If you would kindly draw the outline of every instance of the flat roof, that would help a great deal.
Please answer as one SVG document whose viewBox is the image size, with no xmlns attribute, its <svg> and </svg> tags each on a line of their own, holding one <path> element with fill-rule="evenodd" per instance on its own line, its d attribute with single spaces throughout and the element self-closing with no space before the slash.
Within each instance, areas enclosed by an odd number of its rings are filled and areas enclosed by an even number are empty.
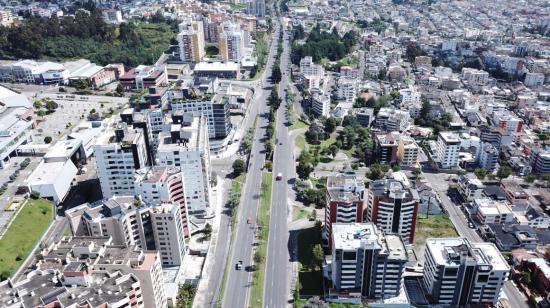
<svg viewBox="0 0 550 308">
<path fill-rule="evenodd" d="M 201 62 L 197 64 L 196 64 L 194 68 L 194 71 L 238 71 L 239 67 L 238 63 L 232 62 Z"/>
<path fill-rule="evenodd" d="M 76 171 L 76 168 L 70 159 L 66 161 L 56 162 L 47 162 L 42 161 L 28 178 L 27 181 L 30 185 L 53 184 L 60 179 L 59 176 L 65 174 L 64 170 L 72 165 Z"/>
</svg>

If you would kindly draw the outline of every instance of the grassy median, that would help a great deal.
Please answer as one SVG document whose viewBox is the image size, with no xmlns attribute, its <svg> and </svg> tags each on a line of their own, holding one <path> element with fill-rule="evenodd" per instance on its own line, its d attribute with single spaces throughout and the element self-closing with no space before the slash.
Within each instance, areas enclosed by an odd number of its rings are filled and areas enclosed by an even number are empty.
<svg viewBox="0 0 550 308">
<path fill-rule="evenodd" d="M 259 245 L 255 254 L 254 259 L 256 266 L 256 270 L 253 274 L 253 281 L 250 299 L 249 307 L 255 307 L 262 308 L 263 293 L 263 289 L 265 277 L 265 263 L 267 251 L 267 246 L 269 230 L 269 218 L 272 195 L 272 173 L 268 172 L 262 175 L 260 203 L 257 216 L 257 224 L 260 229 L 258 233 L 258 239 Z"/>
<path fill-rule="evenodd" d="M 52 220 L 52 216 L 53 206 L 49 201 L 42 199 L 35 200 L 29 199 L 24 205 L 12 222 L 8 229 L 0 241 L 0 280 L 6 279 L 14 273 L 25 259 L 45 231 Z"/>
</svg>

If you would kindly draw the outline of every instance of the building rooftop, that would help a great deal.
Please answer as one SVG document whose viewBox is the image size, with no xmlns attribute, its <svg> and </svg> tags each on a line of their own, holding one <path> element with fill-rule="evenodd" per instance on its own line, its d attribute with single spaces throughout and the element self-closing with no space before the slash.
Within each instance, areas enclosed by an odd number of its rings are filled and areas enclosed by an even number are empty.
<svg viewBox="0 0 550 308">
<path fill-rule="evenodd" d="M 460 135 L 456 133 L 452 132 L 441 132 L 440 131 L 439 136 L 445 143 L 460 143 L 461 141 Z"/>
<path fill-rule="evenodd" d="M 234 62 L 200 62 L 195 65 L 194 70 L 195 71 L 238 71 L 239 69 L 239 64 Z"/>
<path fill-rule="evenodd" d="M 374 249 L 380 249 L 382 254 L 386 254 L 392 259 L 407 260 L 407 255 L 405 247 L 401 238 L 397 235 L 385 235 L 372 223 L 364 223 L 344 224 L 336 223 L 332 225 L 334 249 L 351 250 L 363 249 L 367 248 Z"/>
<path fill-rule="evenodd" d="M 345 201 L 350 202 L 363 200 L 363 194 L 365 187 L 363 183 L 353 175 L 337 175 L 333 176 L 327 176 L 327 191 L 330 197 L 330 201 Z"/>
<path fill-rule="evenodd" d="M 462 260 L 468 259 L 476 262 L 478 266 L 481 265 L 488 265 L 494 270 L 509 270 L 509 266 L 493 243 L 471 243 L 467 239 L 458 237 L 456 238 L 431 238 L 427 239 L 426 244 L 427 249 L 430 251 L 436 264 L 448 266 L 459 266 Z"/>
</svg>

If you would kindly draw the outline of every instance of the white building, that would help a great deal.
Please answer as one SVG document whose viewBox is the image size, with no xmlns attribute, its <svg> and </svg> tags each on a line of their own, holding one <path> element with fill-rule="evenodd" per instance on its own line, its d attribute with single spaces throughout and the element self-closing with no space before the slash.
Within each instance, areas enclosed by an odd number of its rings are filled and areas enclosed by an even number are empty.
<svg viewBox="0 0 550 308">
<path fill-rule="evenodd" d="M 120 10 L 114 9 L 107 9 L 102 11 L 103 18 L 106 23 L 113 24 L 119 24 L 123 22 L 122 13 Z"/>
<path fill-rule="evenodd" d="M 70 190 L 72 182 L 76 175 L 78 170 L 71 160 L 65 160 L 67 161 L 49 162 L 41 161 L 39 164 L 26 181 L 30 191 L 38 192 L 42 198 L 50 199 L 57 205 L 63 201 Z"/>
<path fill-rule="evenodd" d="M 178 203 L 161 203 L 157 205 L 151 205 L 142 203 L 133 196 L 123 196 L 108 199 L 96 206 L 92 206 L 88 203 L 66 210 L 66 217 L 70 225 L 73 235 L 80 236 L 106 236 L 111 237 L 114 245 L 137 246 L 144 250 L 159 250 L 162 266 L 181 266 L 186 252 L 185 235 Z"/>
<path fill-rule="evenodd" d="M 311 98 L 312 104 L 312 112 L 318 116 L 322 116 L 327 117 L 330 115 L 330 107 L 331 101 L 329 96 L 325 94 L 318 93 L 314 93 Z"/>
<path fill-rule="evenodd" d="M 300 60 L 300 73 L 303 75 L 307 76 L 311 75 L 321 77 L 324 75 L 324 70 L 322 66 L 314 63 L 313 60 L 311 56 L 306 56 Z"/>
<path fill-rule="evenodd" d="M 503 286 L 508 277 L 510 268 L 494 244 L 490 243 L 471 243 L 465 238 L 430 238 L 426 242 L 423 282 L 425 288 L 432 299 L 433 304 L 452 306 L 464 306 L 472 304 L 489 305 L 494 305 L 500 298 Z"/>
<path fill-rule="evenodd" d="M 196 117 L 202 116 L 207 120 L 208 138 L 215 139 L 222 139 L 229 135 L 232 127 L 230 116 L 230 109 L 229 102 L 227 99 L 223 99 L 218 102 L 211 100 L 192 100 L 172 101 L 170 104 L 173 111 L 179 111 L 192 114 Z"/>
<path fill-rule="evenodd" d="M 400 131 L 400 132 L 405 131 L 409 127 L 410 123 L 410 116 L 409 112 L 402 110 L 397 109 L 390 107 L 385 107 L 380 109 L 376 117 L 375 123 L 377 127 L 387 132 Z"/>
<path fill-rule="evenodd" d="M 134 179 L 136 170 L 149 165 L 147 157 L 146 147 L 142 129 L 129 129 L 125 123 L 119 123 L 116 128 L 110 128 L 102 136 L 97 139 L 97 143 L 94 147 L 94 152 L 96 159 L 96 168 L 102 191 L 104 198 L 110 198 L 117 195 L 121 196 L 126 195 L 134 196 Z"/>
<path fill-rule="evenodd" d="M 527 73 L 524 81 L 525 86 L 530 87 L 539 87 L 543 85 L 544 83 L 545 78 L 544 74 L 540 73 Z"/>
<path fill-rule="evenodd" d="M 488 198 L 473 199 L 473 205 L 474 209 L 477 213 L 477 217 L 482 224 L 502 224 L 509 223 L 514 221 L 514 217 L 512 209 L 510 203 L 504 200 L 495 200 Z"/>
<path fill-rule="evenodd" d="M 459 176 L 457 183 L 457 190 L 465 200 L 470 202 L 476 199 L 483 197 L 483 191 L 485 186 L 479 179 L 471 178 L 464 176 Z"/>
<path fill-rule="evenodd" d="M 242 58 L 244 57 L 244 43 L 243 34 L 242 30 L 233 29 L 226 31 L 222 32 L 219 36 L 219 50 L 222 61 L 229 62 L 233 62 L 240 63 Z"/>
<path fill-rule="evenodd" d="M 189 237 L 189 228 L 185 198 L 183 182 L 183 173 L 180 168 L 174 167 L 168 167 L 157 166 L 153 167 L 147 167 L 142 169 L 136 170 L 135 189 L 135 195 L 140 197 L 146 204 L 158 205 L 164 202 L 177 203 L 180 208 L 181 219 L 185 237 Z"/>
<path fill-rule="evenodd" d="M 461 140 L 458 134 L 451 132 L 440 132 L 437 140 L 435 157 L 440 164 L 442 168 L 453 168 L 458 166 L 459 158 L 459 152 L 460 148 Z"/>
<path fill-rule="evenodd" d="M 489 79 L 489 73 L 485 71 L 471 68 L 463 68 L 462 71 L 462 79 L 468 83 L 469 85 L 473 85 L 480 86 L 486 85 Z"/>
<path fill-rule="evenodd" d="M 336 292 L 330 296 L 337 295 L 349 301 L 361 302 L 361 297 L 376 299 L 384 299 L 397 296 L 400 292 L 402 285 L 404 268 L 408 258 L 404 244 L 400 237 L 395 235 L 385 235 L 372 223 L 354 223 L 348 224 L 336 223 L 332 225 L 333 231 L 333 249 L 331 267 L 331 277 Z"/>
<path fill-rule="evenodd" d="M 354 103 L 356 98 L 357 90 L 357 81 L 356 79 L 348 78 L 340 78 L 338 79 L 337 90 L 337 97 L 338 99 L 348 103 Z"/>
<path fill-rule="evenodd" d="M 164 131 L 159 134 L 159 145 L 157 151 L 157 164 L 161 166 L 173 166 L 181 169 L 184 174 L 184 185 L 185 201 L 187 206 L 188 214 L 194 216 L 206 216 L 210 211 L 210 155 L 206 119 L 203 117 L 192 117 L 191 121 L 186 120 L 179 124 L 172 124 L 169 131 Z"/>
<path fill-rule="evenodd" d="M 412 137 L 404 135 L 400 135 L 399 142 L 397 152 L 397 156 L 398 160 L 402 165 L 407 166 L 414 167 L 418 165 L 418 160 L 420 148 Z"/>
</svg>

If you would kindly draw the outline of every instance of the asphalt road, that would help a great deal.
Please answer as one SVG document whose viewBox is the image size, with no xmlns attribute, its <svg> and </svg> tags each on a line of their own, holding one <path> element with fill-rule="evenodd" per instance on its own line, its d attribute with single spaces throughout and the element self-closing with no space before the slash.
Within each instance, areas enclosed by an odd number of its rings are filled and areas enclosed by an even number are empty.
<svg viewBox="0 0 550 308">
<path fill-rule="evenodd" d="M 253 272 L 246 270 L 252 263 L 252 258 L 256 232 L 255 224 L 247 224 L 248 217 L 254 220 L 257 215 L 257 210 L 259 203 L 262 171 L 265 159 L 264 148 L 266 129 L 268 122 L 267 114 L 268 112 L 266 101 L 270 91 L 262 89 L 256 103 L 260 115 L 255 132 L 247 176 L 237 214 L 238 219 L 236 226 L 233 245 L 227 266 L 230 266 L 225 291 L 223 295 L 222 307 L 235 308 L 244 307 L 248 307 Z M 262 79 L 262 83 L 265 88 L 272 86 L 269 79 L 277 48 L 278 28 L 278 22 L 274 21 L 274 26 L 276 30 L 265 69 L 265 73 Z M 236 270 L 235 266 L 239 261 L 243 262 L 243 270 Z"/>
<path fill-rule="evenodd" d="M 449 198 L 446 193 L 448 187 L 448 183 L 445 178 L 449 175 L 428 173 L 423 173 L 423 176 L 437 192 L 443 207 L 447 212 L 459 235 L 468 239 L 473 242 L 485 242 L 474 229 L 468 227 L 468 222 L 466 217 L 460 209 L 460 207 L 454 204 Z M 523 307 L 527 308 L 530 307 L 526 298 L 517 288 L 512 281 L 507 281 L 504 286 L 504 295 L 509 301 L 511 307 Z"/>
<path fill-rule="evenodd" d="M 287 106 L 285 91 L 288 87 L 289 76 L 286 72 L 289 63 L 289 48 L 287 40 L 283 39 L 284 48 L 281 58 L 281 71 L 283 75 L 281 82 L 279 84 L 279 96 L 283 99 L 277 114 L 276 127 L 276 140 L 278 141 L 275 146 L 273 169 L 273 174 L 275 178 L 278 173 L 282 173 L 282 180 L 276 180 L 274 178 L 271 204 L 268 249 L 266 263 L 266 277 L 264 287 L 263 307 L 271 308 L 285 307 L 290 295 L 289 284 L 290 254 L 288 248 L 289 235 L 287 222 L 288 210 L 288 190 L 289 186 L 294 180 L 294 161 L 293 157 L 294 147 L 293 143 L 288 133 L 288 128 L 285 124 L 285 113 Z M 287 35 L 286 31 L 283 31 L 284 39 Z"/>
</svg>

